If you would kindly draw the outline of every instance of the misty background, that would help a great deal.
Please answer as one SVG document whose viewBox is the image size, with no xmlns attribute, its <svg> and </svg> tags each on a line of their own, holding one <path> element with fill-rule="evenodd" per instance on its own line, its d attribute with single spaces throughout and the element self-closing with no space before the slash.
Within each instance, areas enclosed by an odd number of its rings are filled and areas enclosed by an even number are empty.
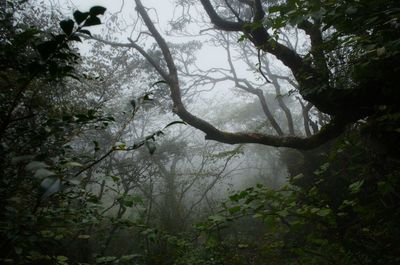
<svg viewBox="0 0 400 265">
<path fill-rule="evenodd" d="M 225 20 L 245 24 L 240 30 L 219 29 L 206 11 L 207 0 L 80 1 L 76 0 L 1 1 L 0 128 L 0 197 L 3 205 L 0 226 L 0 262 L 6 264 L 128 264 L 133 265 L 350 264 L 395 264 L 399 262 L 397 236 L 399 186 L 397 141 L 398 137 L 398 106 L 385 98 L 373 105 L 368 101 L 376 96 L 358 85 L 386 79 L 390 86 L 398 79 L 386 78 L 383 65 L 396 64 L 398 42 L 393 33 L 399 24 L 395 4 L 364 6 L 355 1 L 342 2 L 340 6 L 331 1 L 277 1 L 211 0 L 212 8 Z M 298 72 L 279 52 L 283 50 L 309 67 Z M 360 33 L 353 28 L 356 18 L 367 22 L 368 27 Z M 382 34 L 377 42 L 390 38 L 382 48 L 371 39 L 375 31 Z M 257 3 L 269 15 L 257 22 Z M 268 42 L 257 45 L 257 31 L 268 36 Z M 364 20 L 372 6 L 378 15 Z M 306 21 L 315 26 L 310 34 Z M 395 92 L 386 94 L 396 102 Z"/>
</svg>

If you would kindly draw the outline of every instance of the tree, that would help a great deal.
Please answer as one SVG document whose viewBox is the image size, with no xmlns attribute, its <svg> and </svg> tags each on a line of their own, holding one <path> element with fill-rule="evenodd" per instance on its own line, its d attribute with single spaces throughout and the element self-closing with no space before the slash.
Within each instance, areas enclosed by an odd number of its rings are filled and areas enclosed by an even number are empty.
<svg viewBox="0 0 400 265">
<path fill-rule="evenodd" d="M 1 53 L 0 74 L 1 93 L 0 116 L 0 157 L 1 173 L 0 182 L 1 214 L 0 237 L 2 242 L 0 246 L 1 252 L 0 261 L 4 263 L 23 264 L 66 264 L 68 260 L 86 260 L 89 255 L 84 251 L 85 241 L 90 237 L 81 233 L 104 220 L 100 210 L 98 196 L 86 184 L 95 173 L 91 170 L 117 150 L 131 151 L 145 145 L 148 139 L 155 137 L 155 133 L 127 148 L 122 148 L 115 139 L 110 145 L 102 145 L 102 151 L 98 152 L 99 144 L 93 140 L 95 135 L 104 130 L 113 122 L 114 118 L 106 114 L 104 102 L 113 97 L 111 91 L 104 92 L 103 81 L 81 73 L 90 71 L 88 65 L 81 65 L 80 57 L 74 43 L 81 41 L 77 33 L 91 35 L 86 27 L 101 24 L 99 17 L 106 9 L 96 5 L 87 12 L 74 11 L 74 19 L 63 20 L 47 25 L 47 14 L 44 7 L 34 8 L 24 1 L 14 3 L 0 11 L 1 35 L 0 40 Z M 133 109 L 130 105 L 128 122 L 132 119 L 139 106 Z M 66 251 L 60 249 L 72 245 L 77 248 Z M 35 12 L 42 15 L 36 17 Z M 93 139 L 86 140 L 89 135 Z M 87 173 L 84 178 L 82 173 Z"/>
<path fill-rule="evenodd" d="M 99 17 L 106 9 L 97 5 L 86 12 L 74 11 L 74 17 L 49 26 L 44 7 L 26 8 L 15 4 L 0 11 L 0 99 L 0 197 L 2 201 L 0 219 L 0 262 L 22 264 L 234 264 L 317 264 L 399 264 L 399 163 L 398 154 L 399 126 L 398 93 L 395 89 L 398 80 L 399 8 L 393 0 L 383 3 L 376 0 L 333 1 L 277 0 L 178 0 L 178 5 L 197 4 L 216 28 L 200 29 L 226 55 L 225 66 L 205 70 L 196 66 L 196 52 L 204 39 L 183 43 L 170 43 L 163 38 L 140 0 L 135 0 L 138 13 L 133 28 L 143 21 L 149 32 L 140 30 L 125 43 L 119 43 L 112 35 L 94 36 L 83 27 L 101 24 Z M 221 85 L 235 89 L 236 98 L 197 114 L 197 93 Z M 83 38 L 94 39 L 92 49 L 84 57 L 79 55 L 74 44 Z M 169 122 L 174 116 L 164 110 L 170 109 L 196 129 L 182 126 L 180 131 L 169 129 L 182 121 Z M 227 194 L 219 188 L 229 186 L 231 190 L 246 184 L 246 189 L 232 194 L 218 207 L 214 206 Z M 193 18 L 185 17 L 174 22 L 175 30 Z M 209 138 L 223 143 L 205 142 L 198 139 L 202 131 Z M 119 25 L 114 13 L 105 23 Z M 192 228 L 192 224 L 210 213 L 206 221 Z M 283 146 L 311 150 L 279 149 L 269 146 Z M 167 127 L 170 138 L 158 140 Z M 241 144 L 232 148 L 222 143 Z M 254 183 L 254 178 L 270 187 Z M 240 69 L 243 65 L 250 70 L 245 73 Z M 287 184 L 281 181 L 289 173 Z M 32 12 L 44 15 L 33 17 Z M 241 143 L 260 143 L 245 146 Z M 255 133 L 233 131 L 250 130 Z"/>
<path fill-rule="evenodd" d="M 285 1 L 274 4 L 267 1 L 227 1 L 219 3 L 218 11 L 210 0 L 200 0 L 201 4 L 217 30 L 229 32 L 241 32 L 244 38 L 253 43 L 255 49 L 273 55 L 291 71 L 296 81 L 298 90 L 302 97 L 321 111 L 331 116 L 331 121 L 317 133 L 307 138 L 288 136 L 278 136 L 255 133 L 232 133 L 219 130 L 213 125 L 189 112 L 182 101 L 178 72 L 168 44 L 156 28 L 140 0 L 136 0 L 137 10 L 161 51 L 167 67 L 163 68 L 138 47 L 139 52 L 147 58 L 170 88 L 175 113 L 189 124 L 205 133 L 207 139 L 233 144 L 238 143 L 257 143 L 266 145 L 304 149 L 312 149 L 340 135 L 346 127 L 361 119 L 368 119 L 381 115 L 379 108 L 383 106 L 393 112 L 398 111 L 399 92 L 395 89 L 399 77 L 397 64 L 399 55 L 397 1 L 337 1 L 312 2 L 308 1 Z M 309 47 L 305 54 L 300 54 L 280 41 L 280 33 L 287 26 L 296 28 L 303 31 L 309 39 Z M 389 66 L 390 70 L 378 71 L 373 69 L 382 69 L 382 65 Z M 220 9 L 230 16 L 220 15 Z M 364 27 L 354 26 L 360 24 Z"/>
<path fill-rule="evenodd" d="M 154 67 L 169 86 L 174 104 L 174 112 L 189 124 L 205 133 L 207 139 L 233 144 L 240 143 L 256 143 L 281 147 L 291 147 L 301 149 L 314 149 L 347 132 L 331 145 L 332 151 L 312 154 L 296 165 L 292 165 L 291 172 L 302 173 L 296 176 L 292 175 L 290 185 L 277 192 L 269 190 L 254 193 L 255 186 L 230 198 L 236 203 L 227 209 L 227 216 L 216 215 L 209 218 L 210 226 L 219 232 L 219 227 L 232 220 L 232 215 L 243 215 L 242 208 L 268 224 L 271 241 L 265 243 L 278 265 L 286 259 L 289 265 L 296 261 L 312 264 L 330 263 L 335 264 L 381 264 L 397 262 L 398 256 L 394 250 L 399 248 L 394 238 L 399 234 L 392 226 L 398 219 L 398 214 L 391 212 L 395 207 L 398 194 L 398 145 L 399 135 L 396 131 L 399 123 L 399 93 L 396 87 L 399 82 L 399 4 L 395 1 L 250 1 L 199 1 L 217 30 L 222 30 L 221 39 L 228 32 L 239 32 L 244 36 L 239 39 L 251 42 L 257 54 L 269 53 L 289 69 L 299 95 L 303 113 L 309 112 L 312 105 L 330 119 L 317 112 L 321 125 L 328 122 L 314 134 L 309 130 L 306 138 L 284 135 L 278 126 L 272 126 L 278 136 L 255 133 L 232 133 L 223 131 L 189 112 L 182 99 L 179 69 L 168 44 L 157 30 L 140 0 L 136 0 L 137 10 L 164 56 L 164 65 Z M 287 28 L 294 28 L 301 31 L 308 43 L 307 50 L 300 52 L 287 45 L 281 34 Z M 227 73 L 226 79 L 233 79 L 239 88 L 241 80 Z M 267 68 L 265 81 L 274 81 Z M 316 127 L 310 120 L 304 119 L 312 127 Z M 390 158 L 387 163 L 382 162 L 384 158 Z M 378 217 L 371 212 L 380 213 Z M 379 220 L 380 226 L 374 226 Z M 366 246 L 367 242 L 376 242 Z M 385 242 L 391 242 L 384 248 Z"/>
</svg>

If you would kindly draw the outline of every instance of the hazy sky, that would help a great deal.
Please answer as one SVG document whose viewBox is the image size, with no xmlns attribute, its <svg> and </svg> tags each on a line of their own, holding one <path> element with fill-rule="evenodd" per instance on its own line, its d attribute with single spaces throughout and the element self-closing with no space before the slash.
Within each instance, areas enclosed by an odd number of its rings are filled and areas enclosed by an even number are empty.
<svg viewBox="0 0 400 265">
<path fill-rule="evenodd" d="M 91 27 L 90 31 L 103 37 L 108 33 L 110 33 L 118 38 L 122 42 L 126 43 L 132 31 L 132 27 L 123 28 L 118 34 L 107 30 L 107 21 L 112 14 L 117 14 L 119 21 L 125 21 L 126 24 L 132 24 L 137 18 L 134 0 L 46 0 L 62 8 L 66 16 L 70 18 L 74 10 L 78 9 L 83 12 L 89 10 L 91 6 L 100 5 L 107 8 L 106 13 L 102 20 L 103 24 L 95 27 Z M 158 19 L 159 23 L 155 23 L 157 27 L 164 38 L 168 41 L 174 43 L 184 42 L 190 40 L 188 37 L 175 37 L 167 35 L 167 30 L 170 29 L 168 22 L 174 18 L 175 0 L 142 0 L 142 4 L 147 7 L 150 16 L 154 22 Z M 215 47 L 205 43 L 206 37 L 191 37 L 191 39 L 202 41 L 204 47 L 198 52 L 197 59 L 197 64 L 200 68 L 205 69 L 216 68 L 221 67 L 228 68 L 226 56 L 226 51 L 220 47 Z M 228 95 L 231 94 L 232 98 L 232 104 L 239 99 L 233 94 L 229 88 L 233 84 L 221 83 L 211 92 L 202 94 L 202 98 L 215 98 L 215 100 L 222 103 L 226 103 Z M 202 24 L 200 28 L 198 25 L 191 24 L 188 29 L 193 34 L 198 35 L 201 29 L 207 29 L 212 28 L 212 25 Z M 244 66 L 237 65 L 237 71 L 243 73 L 243 78 L 250 74 L 254 77 L 254 73 L 247 73 Z M 137 33 L 133 33 L 131 39 L 136 39 Z M 146 27 L 141 27 L 140 31 L 147 31 Z M 202 10 L 201 6 L 198 10 Z M 149 42 L 146 42 L 148 47 Z"/>
<path fill-rule="evenodd" d="M 95 5 L 100 5 L 107 8 L 106 17 L 117 12 L 119 17 L 128 22 L 136 18 L 135 4 L 133 0 L 80 0 L 52 0 L 60 6 L 65 6 L 65 2 L 68 2 L 74 8 L 84 11 Z M 158 18 L 159 22 L 157 26 L 161 31 L 162 35 L 169 41 L 174 42 L 181 42 L 189 39 L 187 38 L 174 38 L 170 36 L 167 36 L 166 32 L 169 28 L 168 22 L 174 18 L 174 4 L 175 0 L 141 0 L 144 6 L 150 9 L 149 14 L 154 21 Z M 223 51 L 221 55 L 221 50 L 217 48 L 207 47 L 206 51 L 201 51 L 199 55 L 201 65 L 208 67 L 215 67 L 221 64 L 224 58 Z M 200 30 L 197 26 L 191 25 L 190 29 L 193 34 L 198 34 Z M 131 31 L 127 30 L 126 34 L 121 33 L 121 37 L 122 41 L 126 41 Z M 105 24 L 91 29 L 92 32 L 96 33 L 101 28 L 105 29 Z M 66 7 L 70 10 L 65 10 L 67 14 L 71 12 L 70 7 Z M 203 59 L 207 57 L 207 61 Z"/>
<path fill-rule="evenodd" d="M 113 13 L 118 12 L 122 9 L 121 15 L 127 18 L 127 17 L 131 16 L 137 12 L 134 9 L 135 5 L 133 0 L 90 0 L 67 0 L 71 3 L 78 8 L 82 10 L 86 10 L 95 5 L 100 5 L 106 7 L 108 13 Z M 161 25 L 165 25 L 168 21 L 172 19 L 174 10 L 173 0 L 142 0 L 142 4 L 146 7 L 156 10 Z"/>
</svg>

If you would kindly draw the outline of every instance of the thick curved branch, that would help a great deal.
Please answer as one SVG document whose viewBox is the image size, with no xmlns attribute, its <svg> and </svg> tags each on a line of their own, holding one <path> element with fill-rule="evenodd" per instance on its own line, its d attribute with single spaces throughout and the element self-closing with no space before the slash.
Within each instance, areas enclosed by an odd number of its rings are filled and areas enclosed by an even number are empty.
<svg viewBox="0 0 400 265">
<path fill-rule="evenodd" d="M 249 143 L 255 143 L 278 147 L 288 147 L 302 149 L 312 149 L 317 147 L 336 137 L 342 133 L 345 128 L 347 123 L 340 120 L 332 119 L 331 123 L 323 127 L 320 132 L 308 138 L 288 136 L 284 137 L 280 136 L 273 136 L 256 133 L 234 133 L 221 131 L 208 122 L 192 114 L 187 110 L 182 102 L 177 72 L 169 48 L 165 41 L 154 26 L 140 0 L 134 0 L 137 4 L 137 10 L 162 51 L 168 66 L 169 73 L 167 81 L 170 87 L 171 95 L 174 105 L 174 112 L 184 121 L 190 125 L 202 131 L 207 135 L 204 138 L 230 144 Z M 206 0 L 201 0 L 203 3 L 210 3 Z"/>
<path fill-rule="evenodd" d="M 313 149 L 339 136 L 345 129 L 347 123 L 339 120 L 333 120 L 325 126 L 316 134 L 310 137 L 306 138 L 291 136 L 274 136 L 255 133 L 233 133 L 220 131 L 208 123 L 204 124 L 201 120 L 192 120 L 191 125 L 199 129 L 207 125 L 212 127 L 206 128 L 208 132 L 205 139 L 231 144 L 248 143 L 254 143 L 277 147 L 286 147 L 307 150 Z M 182 117 L 194 117 L 184 115 Z"/>
</svg>

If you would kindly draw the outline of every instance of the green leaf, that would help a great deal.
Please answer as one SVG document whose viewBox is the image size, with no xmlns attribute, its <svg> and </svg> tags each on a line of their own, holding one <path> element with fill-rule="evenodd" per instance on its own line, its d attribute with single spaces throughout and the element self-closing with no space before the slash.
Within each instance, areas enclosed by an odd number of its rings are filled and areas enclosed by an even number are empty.
<svg viewBox="0 0 400 265">
<path fill-rule="evenodd" d="M 285 209 L 278 211 L 277 214 L 282 217 L 287 217 L 289 213 L 288 212 L 286 209 Z"/>
<path fill-rule="evenodd" d="M 133 207 L 133 201 L 129 200 L 123 200 L 122 203 L 124 206 L 130 208 L 128 207 Z"/>
<path fill-rule="evenodd" d="M 83 12 L 85 13 L 78 11 L 80 10 L 78 10 L 73 13 L 74 18 L 78 25 L 82 23 L 83 21 L 87 19 L 90 13 L 88 12 Z"/>
<path fill-rule="evenodd" d="M 344 200 L 342 203 L 343 205 L 348 206 L 353 206 L 357 203 L 353 200 Z"/>
<path fill-rule="evenodd" d="M 137 104 L 135 99 L 132 99 L 130 102 L 130 103 L 134 110 L 136 109 L 136 106 Z"/>
<path fill-rule="evenodd" d="M 305 20 L 305 18 L 304 17 L 300 15 L 295 15 L 297 16 L 293 16 L 289 18 L 289 23 L 291 26 L 295 26 L 299 24 Z"/>
<path fill-rule="evenodd" d="M 262 214 L 258 213 L 255 214 L 251 217 L 258 219 L 258 218 L 262 218 L 264 216 Z"/>
<path fill-rule="evenodd" d="M 160 136 L 165 135 L 164 132 L 163 132 L 160 130 L 155 133 L 156 136 Z"/>
<path fill-rule="evenodd" d="M 377 184 L 378 191 L 383 194 L 389 193 L 389 192 L 393 191 L 393 189 L 390 183 L 385 181 L 379 181 Z"/>
<path fill-rule="evenodd" d="M 314 171 L 314 174 L 319 175 L 320 175 L 326 172 L 329 168 L 330 164 L 328 162 L 323 164 L 318 168 L 318 169 Z"/>
<path fill-rule="evenodd" d="M 120 177 L 116 176 L 110 176 L 111 178 L 114 182 L 118 182 L 120 179 Z"/>
<path fill-rule="evenodd" d="M 130 255 L 125 255 L 121 256 L 119 260 L 120 260 L 121 263 L 121 261 L 126 262 L 132 260 L 136 258 L 139 258 L 143 256 L 139 254 L 132 254 Z"/>
<path fill-rule="evenodd" d="M 230 196 L 229 195 L 229 199 L 232 201 L 236 202 L 240 200 L 239 194 L 235 194 Z"/>
<path fill-rule="evenodd" d="M 68 20 L 64 20 L 60 22 L 60 26 L 65 34 L 67 35 L 71 35 L 74 27 L 74 21 L 70 19 Z"/>
<path fill-rule="evenodd" d="M 152 228 L 147 228 L 147 229 L 141 232 L 141 234 L 147 237 L 150 241 L 154 242 L 157 237 L 157 230 Z"/>
<path fill-rule="evenodd" d="M 316 212 L 320 211 L 320 208 L 313 208 L 309 211 L 312 213 L 316 213 Z"/>
<path fill-rule="evenodd" d="M 330 214 L 331 212 L 331 210 L 327 208 L 324 208 L 317 212 L 317 216 L 318 215 L 322 217 L 324 217 Z"/>
<path fill-rule="evenodd" d="M 32 155 L 26 155 L 22 156 L 12 157 L 11 163 L 14 164 L 24 161 L 33 159 L 35 157 Z"/>
<path fill-rule="evenodd" d="M 50 178 L 46 178 L 41 182 L 40 186 L 43 191 L 41 198 L 43 200 L 49 197 L 60 190 L 61 186 L 61 181 L 59 178 L 55 178 L 49 177 Z"/>
<path fill-rule="evenodd" d="M 362 184 L 363 186 L 364 180 L 360 180 L 360 181 L 355 182 L 350 185 L 349 184 L 349 188 L 351 192 L 352 193 L 358 193 L 360 191 Z"/>
<path fill-rule="evenodd" d="M 238 42 L 242 42 L 248 38 L 247 36 L 243 34 L 244 35 L 241 35 L 237 41 Z"/>
<path fill-rule="evenodd" d="M 18 254 L 18 255 L 22 254 L 23 250 L 21 249 L 23 248 L 17 247 L 14 248 L 16 254 Z"/>
<path fill-rule="evenodd" d="M 153 93 L 149 92 L 151 93 L 148 93 L 143 96 L 143 100 L 146 101 L 151 101 L 154 99 L 149 96 L 152 96 Z"/>
<path fill-rule="evenodd" d="M 81 180 L 77 179 L 71 179 L 67 180 L 69 184 L 74 185 L 80 185 L 81 184 Z"/>
<path fill-rule="evenodd" d="M 69 40 L 74 41 L 82 42 L 81 38 L 80 37 L 76 35 L 73 35 L 69 37 Z"/>
<path fill-rule="evenodd" d="M 100 150 L 100 145 L 98 141 L 93 140 L 93 144 L 95 145 L 94 148 L 95 153 L 96 152 Z"/>
<path fill-rule="evenodd" d="M 43 162 L 39 161 L 33 161 L 31 162 L 27 165 L 25 169 L 28 171 L 35 171 L 39 169 L 49 167 L 48 165 Z"/>
<path fill-rule="evenodd" d="M 301 173 L 297 175 L 292 178 L 292 180 L 298 180 L 303 178 L 304 176 L 305 175 Z"/>
<path fill-rule="evenodd" d="M 183 121 L 174 121 L 170 123 L 165 126 L 164 129 L 166 129 L 166 128 L 171 126 L 175 124 L 182 124 L 187 125 L 187 123 Z"/>
<path fill-rule="evenodd" d="M 124 143 L 117 143 L 116 146 L 118 150 L 126 150 L 126 144 Z"/>
<path fill-rule="evenodd" d="M 268 12 L 270 13 L 274 13 L 279 12 L 283 9 L 282 8 L 281 6 L 272 6 L 268 8 Z"/>
<path fill-rule="evenodd" d="M 46 59 L 54 52 L 58 45 L 56 41 L 52 40 L 51 41 L 47 41 L 36 46 L 36 48 L 43 59 Z"/>
<path fill-rule="evenodd" d="M 68 162 L 64 164 L 63 163 L 63 167 L 67 168 L 76 167 L 82 167 L 84 166 L 80 163 L 74 161 L 70 161 Z"/>
<path fill-rule="evenodd" d="M 153 87 L 160 84 L 168 84 L 167 81 L 163 80 L 159 80 L 161 81 L 158 81 L 152 84 L 151 87 Z"/>
<path fill-rule="evenodd" d="M 239 205 L 232 207 L 228 209 L 228 210 L 230 214 L 234 214 L 240 211 L 241 210 L 241 206 Z"/>
<path fill-rule="evenodd" d="M 377 54 L 379 57 L 384 55 L 386 52 L 386 51 L 385 47 L 379 47 L 381 48 L 377 48 L 376 53 L 377 51 Z"/>
<path fill-rule="evenodd" d="M 63 256 L 57 256 L 57 260 L 60 261 L 66 261 L 69 259 L 67 257 Z"/>
<path fill-rule="evenodd" d="M 78 31 L 80 32 L 87 35 L 92 36 L 90 31 L 88 30 L 82 29 Z"/>
<path fill-rule="evenodd" d="M 353 15 L 357 13 L 358 10 L 357 7 L 353 6 L 349 6 L 345 11 L 345 13 L 349 15 Z"/>
<path fill-rule="evenodd" d="M 208 220 L 212 222 L 217 223 L 225 222 L 226 220 L 226 218 L 224 216 L 220 215 L 211 215 L 213 216 L 209 216 L 208 219 Z"/>
<path fill-rule="evenodd" d="M 155 150 L 156 152 L 156 146 L 154 142 L 150 141 L 146 141 L 146 144 L 145 142 L 147 149 L 148 147 L 149 152 L 151 155 L 154 154 Z"/>
<path fill-rule="evenodd" d="M 106 8 L 101 6 L 93 6 L 90 10 L 89 12 L 91 16 L 104 15 L 104 14 L 106 10 Z"/>
<path fill-rule="evenodd" d="M 101 20 L 100 19 L 96 17 L 90 16 L 85 22 L 83 26 L 85 27 L 98 25 L 101 24 Z"/>
<path fill-rule="evenodd" d="M 108 256 L 104 257 L 96 258 L 96 263 L 101 264 L 110 264 L 112 262 L 117 260 L 117 258 L 113 256 Z"/>
<path fill-rule="evenodd" d="M 51 176 L 55 175 L 55 173 L 49 170 L 44 168 L 41 168 L 39 169 L 35 172 L 34 177 L 42 179 Z"/>
</svg>

